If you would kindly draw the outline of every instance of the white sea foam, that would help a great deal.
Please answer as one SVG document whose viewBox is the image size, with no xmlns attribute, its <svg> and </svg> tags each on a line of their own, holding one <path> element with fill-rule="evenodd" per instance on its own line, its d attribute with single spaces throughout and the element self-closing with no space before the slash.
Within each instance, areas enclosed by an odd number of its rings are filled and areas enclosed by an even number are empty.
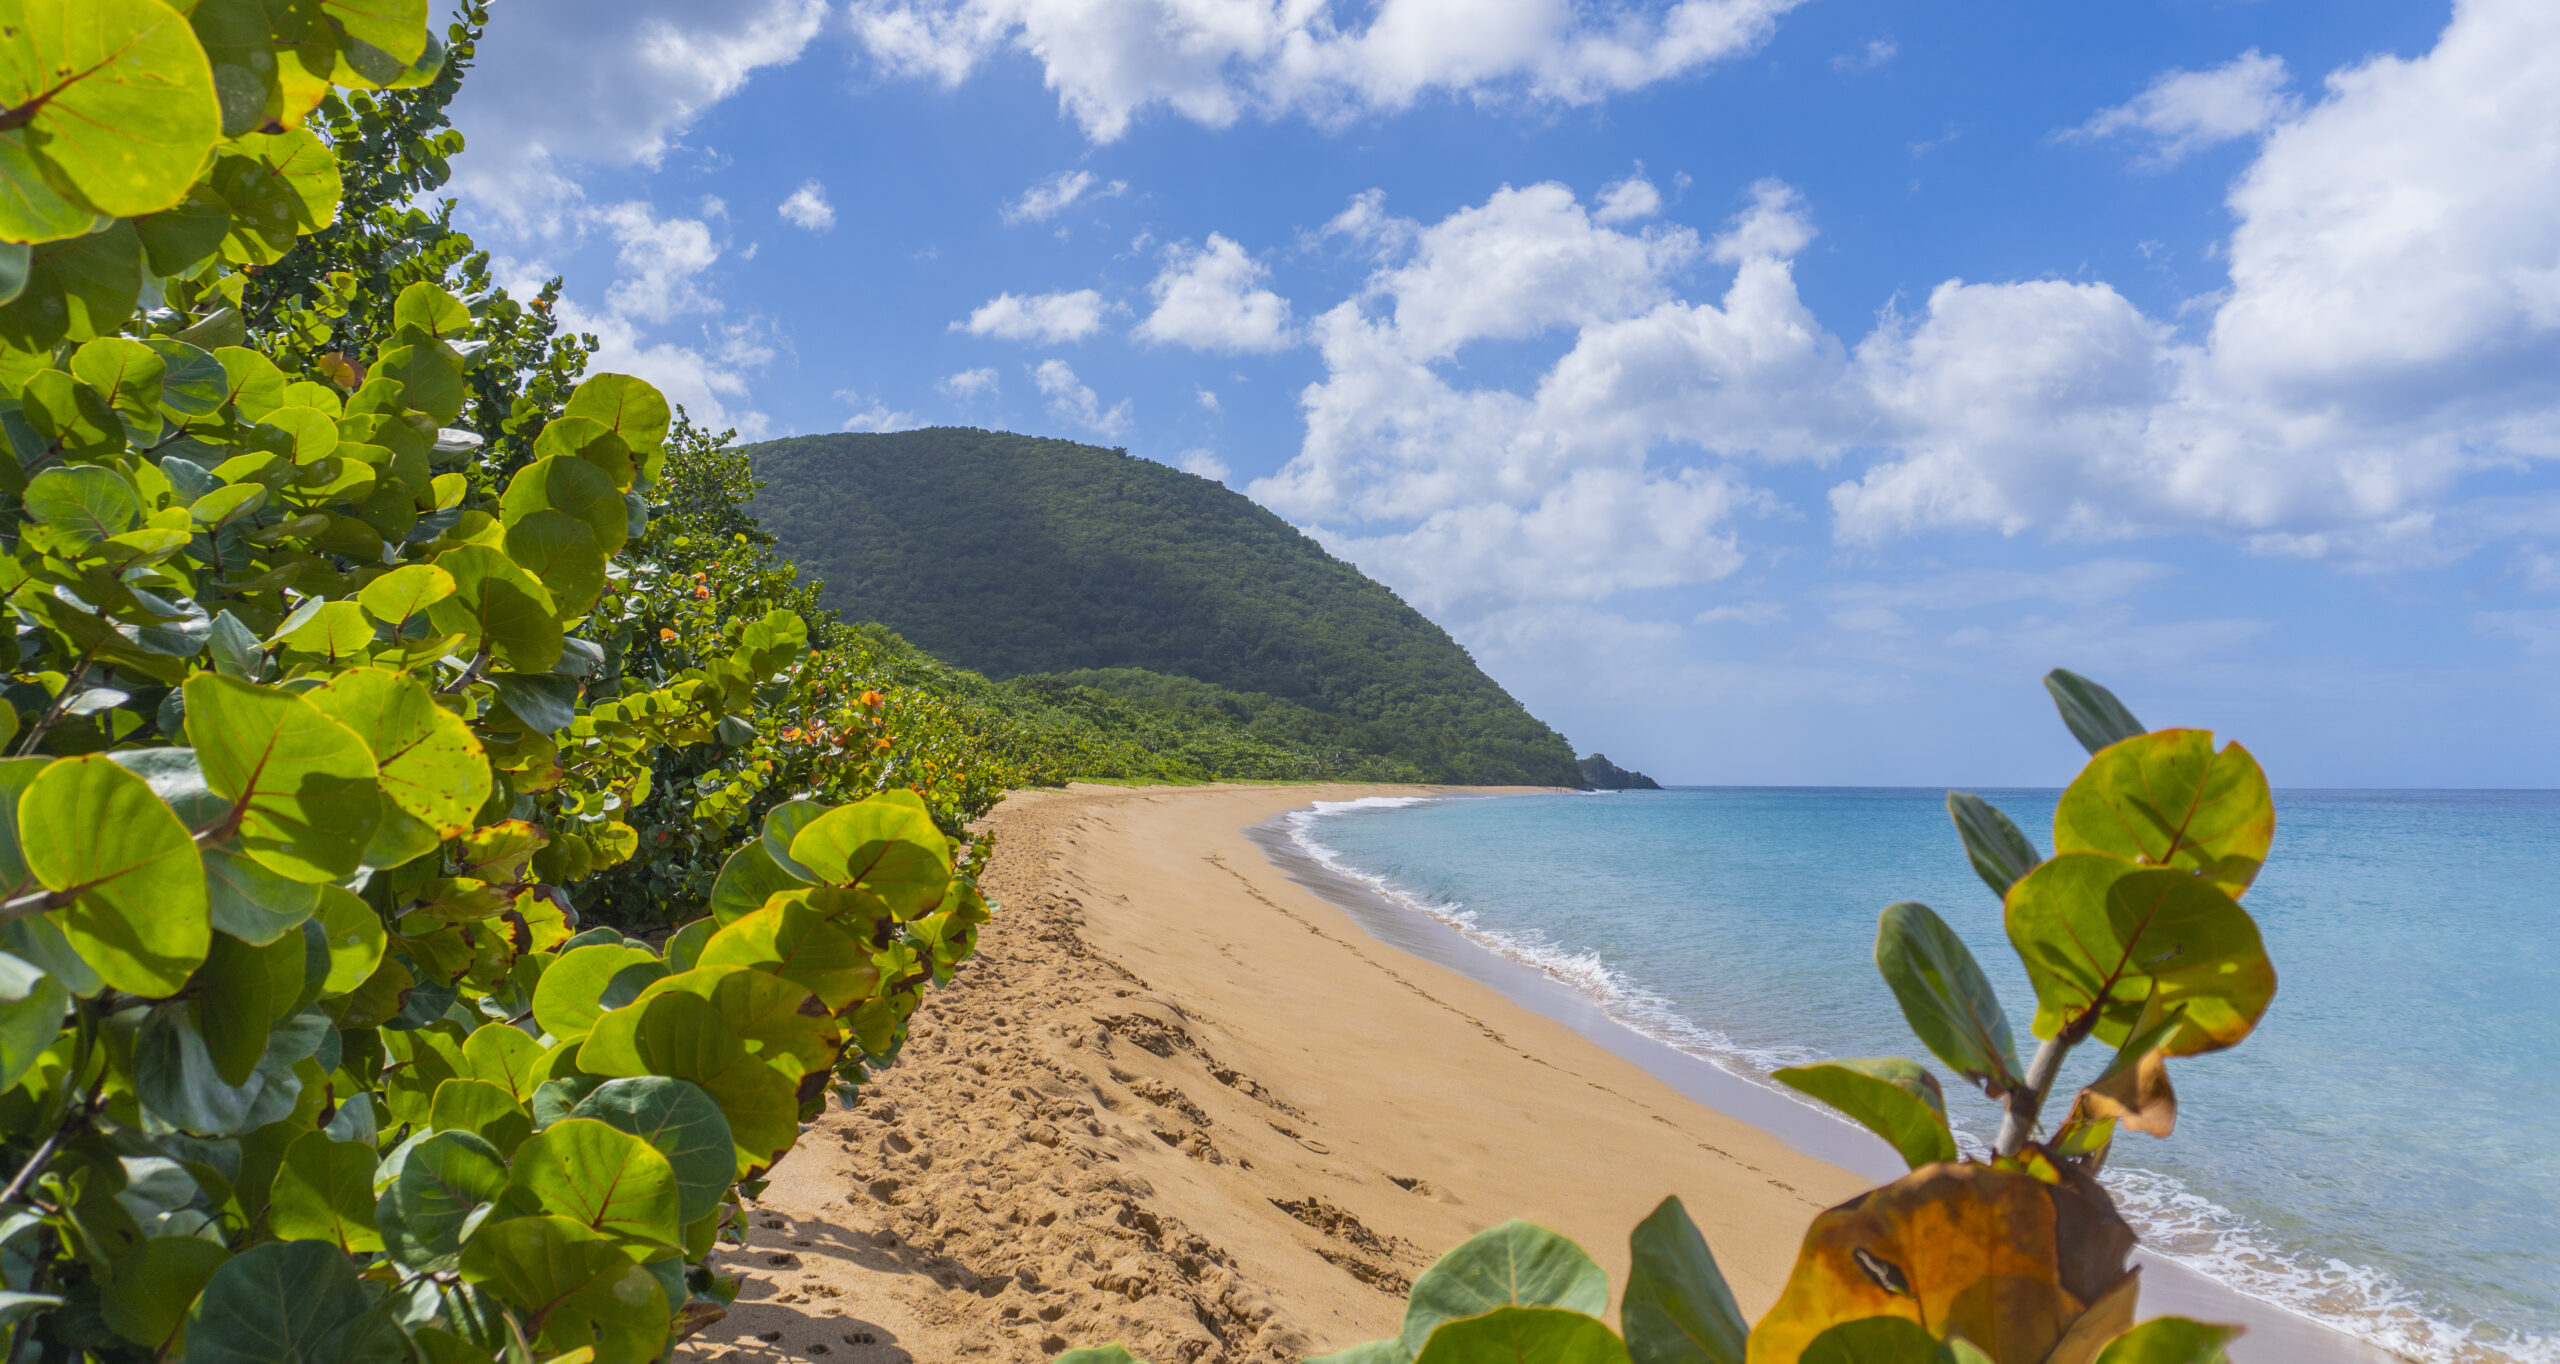
<svg viewBox="0 0 2560 1364">
<path fill-rule="evenodd" d="M 2383 1271 L 2284 1247 L 2266 1228 L 2195 1193 L 2174 1177 L 2136 1168 L 2114 1167 L 2102 1179 L 2146 1247 L 2253 1298 L 2321 1322 L 2421 1364 L 2560 1364 L 2560 1338 L 2519 1335 L 2487 1324 L 2461 1326 L 2434 1316 L 2416 1294 Z M 1463 904 L 1413 892 L 1349 864 L 1313 834 L 1319 821 L 1342 812 L 1433 804 L 1447 797 L 1366 797 L 1350 801 L 1324 802 L 1283 817 L 1293 844 L 1331 873 L 1366 886 L 1387 902 L 1437 920 L 1486 951 L 1539 970 L 1582 993 L 1622 1025 L 1739 1075 L 1762 1082 L 1775 1069 L 1820 1058 L 1804 1048 L 1748 1046 L 1683 1016 L 1666 999 L 1634 984 L 1595 954 L 1573 952 L 1535 934 L 1520 935 L 1483 927 Z M 1958 1147 L 1971 1158 L 1988 1154 L 1980 1137 L 1958 1129 Z M 1808 1104 L 1813 1110 L 1838 1119 L 1830 1109 Z"/>
</svg>

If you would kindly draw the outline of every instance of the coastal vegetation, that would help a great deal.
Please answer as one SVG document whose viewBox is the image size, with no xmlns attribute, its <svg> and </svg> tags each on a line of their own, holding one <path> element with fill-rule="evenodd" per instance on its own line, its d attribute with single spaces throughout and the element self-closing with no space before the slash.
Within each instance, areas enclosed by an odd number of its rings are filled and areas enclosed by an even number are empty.
<svg viewBox="0 0 2560 1364">
<path fill-rule="evenodd" d="M 420 208 L 460 145 L 442 115 L 487 17 L 475 6 L 438 34 L 420 4 L 8 0 L 0 6 L 0 180 L 0 544 L 12 614 L 0 765 L 0 1327 L 8 1360 L 646 1362 L 721 1313 L 738 1286 L 709 1263 L 803 1123 L 897 1056 L 924 989 L 949 981 L 990 911 L 974 881 L 989 849 L 961 832 L 1014 778 L 953 701 L 870 689 L 897 651 L 818 617 L 731 517 L 742 500 L 717 450 L 639 379 L 583 372 L 594 341 L 557 332 L 556 287 L 512 299 L 449 215 Z M 682 925 L 643 940 L 605 921 L 644 900 Z"/>
<path fill-rule="evenodd" d="M 1550 1230 L 1513 1220 L 1470 1239 L 1415 1279 L 1400 1332 L 1309 1364 L 2220 1364 L 2237 1329 L 2164 1316 L 2135 1325 L 2139 1272 L 2128 1261 L 2136 1240 L 2097 1178 L 2119 1130 L 2168 1137 L 2179 1113 L 2168 1063 L 2238 1045 L 2272 1003 L 2277 980 L 2254 922 L 2240 903 L 2269 854 L 2276 817 L 2266 777 L 2245 748 L 2194 728 L 2147 731 L 2109 691 L 2061 669 L 2045 680 L 2066 724 L 2093 756 L 2060 799 L 2049 857 L 1996 808 L 1972 794 L 1950 793 L 1948 807 L 1965 856 L 2004 905 L 2008 934 L 2036 994 L 2028 1032 L 2039 1044 L 2022 1066 L 2009 1017 L 1969 947 L 1931 908 L 1909 901 L 1881 914 L 1874 960 L 1916 1038 L 1948 1071 L 2001 1106 L 2004 1121 L 1992 1143 L 1961 1141 L 1946 1117 L 1943 1081 L 1907 1057 L 1839 1060 L 1779 1070 L 1775 1078 L 1835 1108 L 1894 1147 L 1911 1173 L 1816 1216 L 1777 1303 L 1755 1324 L 1745 1323 L 1708 1247 L 1676 1197 L 1634 1228 L 1617 1328 L 1605 1320 L 1609 1279 L 1582 1248 Z M 2046 1112 L 2068 1057 L 2093 1044 L 2105 1057 L 2050 1124 Z M 1111 1345 L 1062 1355 L 1060 1364 L 1130 1364 L 1126 1350 Z"/>
<path fill-rule="evenodd" d="M 1445 631 L 1268 510 L 1214 482 L 1120 452 L 1060 440 L 941 427 L 898 434 L 802 436 L 750 448 L 764 491 L 753 506 L 786 556 L 826 583 L 826 602 L 893 628 L 934 656 L 1001 681 L 1043 675 L 1142 705 L 1163 723 L 1226 725 L 1252 738 L 1301 753 L 1346 755 L 1327 775 L 1408 775 L 1437 783 L 1582 785 L 1571 747 L 1484 674 Z"/>
</svg>

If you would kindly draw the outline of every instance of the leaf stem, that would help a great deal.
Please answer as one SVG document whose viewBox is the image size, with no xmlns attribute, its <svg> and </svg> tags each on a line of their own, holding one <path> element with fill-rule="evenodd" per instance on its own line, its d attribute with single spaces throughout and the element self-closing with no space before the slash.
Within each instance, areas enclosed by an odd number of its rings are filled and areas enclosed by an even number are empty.
<svg viewBox="0 0 2560 1364">
<path fill-rule="evenodd" d="M 93 663 L 99 646 L 93 646 L 83 652 L 52 703 L 29 732 L 15 756 L 30 756 L 47 733 L 58 721 L 73 698 L 79 693 L 81 684 Z"/>
<path fill-rule="evenodd" d="M 2068 1052 L 2084 1038 L 2097 1020 L 2096 1008 L 2041 1043 L 2029 1064 L 2023 1086 L 2008 1093 L 2003 1100 L 2006 1111 L 1994 1151 L 1998 1157 L 2014 1157 L 2032 1138 L 2038 1125 L 2042 1106 Z"/>
</svg>

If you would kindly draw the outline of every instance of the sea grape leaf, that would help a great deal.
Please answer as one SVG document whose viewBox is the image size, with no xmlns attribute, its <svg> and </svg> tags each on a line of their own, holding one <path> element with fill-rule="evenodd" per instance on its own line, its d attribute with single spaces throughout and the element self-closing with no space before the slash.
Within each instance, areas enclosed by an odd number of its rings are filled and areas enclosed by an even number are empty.
<svg viewBox="0 0 2560 1364">
<path fill-rule="evenodd" d="M 407 1147 L 397 1172 L 376 1202 L 376 1217 L 390 1254 L 412 1269 L 441 1272 L 452 1269 L 466 1231 L 474 1216 L 504 1195 L 510 1177 L 502 1154 L 478 1133 L 439 1130 Z"/>
<path fill-rule="evenodd" d="M 2107 688 L 2068 670 L 2053 669 L 2043 681 L 2067 727 L 2093 756 L 2116 742 L 2145 733 L 2145 728 Z"/>
<path fill-rule="evenodd" d="M 188 1364 L 405 1364 L 409 1356 L 406 1342 L 386 1303 L 377 1305 L 359 1280 L 353 1261 L 338 1247 L 321 1241 L 274 1241 L 246 1249 L 217 1268 L 188 1315 L 186 1330 Z"/>
<path fill-rule="evenodd" d="M 519 1104 L 529 1102 L 536 1081 L 533 1077 L 543 1055 L 542 1045 L 516 1027 L 483 1027 L 475 1029 L 464 1042 L 463 1050 L 472 1077 L 506 1090 Z"/>
<path fill-rule="evenodd" d="M 183 16 L 154 0 L 22 0 L 0 33 L 0 106 L 25 114 L 25 121 L 0 135 L 18 154 L 0 161 L 9 181 L 0 198 L 0 237 L 39 241 L 46 216 L 7 211 L 58 197 L 44 180 L 60 185 L 97 213 L 124 218 L 165 209 L 184 195 L 223 128 L 208 62 Z M 39 165 L 37 184 L 20 178 Z"/>
<path fill-rule="evenodd" d="M 681 1246 L 678 1185 L 670 1162 L 644 1139 L 598 1120 L 574 1116 L 554 1123 L 525 1141 L 512 1160 L 510 1188 L 530 1198 L 544 1210 L 617 1237 L 675 1247 Z"/>
<path fill-rule="evenodd" d="M 609 475 L 591 463 L 572 457 L 552 456 L 527 465 L 511 479 L 501 501 L 504 522 L 510 526 L 540 510 L 557 510 L 580 520 L 592 530 L 598 548 L 609 555 L 621 549 L 627 534 L 627 518 L 620 494 Z"/>
<path fill-rule="evenodd" d="M 456 592 L 428 607 L 429 622 L 436 631 L 464 636 L 470 649 L 486 648 L 492 659 L 509 671 L 524 674 L 547 673 L 561 658 L 563 638 L 547 588 L 498 550 L 482 544 L 466 544 L 444 552 L 434 562 L 454 577 Z"/>
<path fill-rule="evenodd" d="M 1667 1197 L 1630 1235 L 1631 1270 L 1621 1305 L 1621 1323 L 1632 1364 L 1743 1364 L 1748 1328 L 1706 1243 L 1677 1197 Z"/>
<path fill-rule="evenodd" d="M 546 509 L 530 513 L 509 525 L 504 534 L 504 551 L 509 558 L 541 582 L 552 597 L 555 611 L 565 619 L 583 615 L 592 609 L 605 584 L 606 558 L 588 524 L 564 512 Z"/>
<path fill-rule="evenodd" d="M 600 999 L 616 975 L 628 966 L 658 961 L 648 951 L 616 943 L 587 945 L 565 952 L 545 972 L 536 988 L 533 1004 L 536 1022 L 547 1032 L 558 1038 L 575 1038 L 586 1034 L 606 1010 Z"/>
<path fill-rule="evenodd" d="M 1879 1317 L 1903 1317 L 1941 1341 L 1961 1336 L 2000 1364 L 2041 1364 L 2089 1304 L 2106 1299 L 2124 1284 L 2134 1237 L 2089 1177 L 2063 1169 L 2056 1184 L 2030 1174 L 1969 1163 L 1940 1163 L 1922 1169 L 1818 1215 L 1807 1231 L 1799 1257 L 1775 1306 L 1753 1328 L 1746 1357 L 1754 1364 L 1799 1360 L 1817 1338 L 1841 1323 Z"/>
<path fill-rule="evenodd" d="M 2086 852 L 2195 871 L 2236 898 L 2244 894 L 2264 861 L 2274 834 L 2276 815 L 2267 781 L 2253 756 L 2236 741 L 2215 752 L 2210 730 L 2170 729 L 2137 736 L 2101 751 L 2065 791 L 2055 814 L 2056 852 Z"/>
<path fill-rule="evenodd" d="M 99 1302 L 100 1314 L 106 1325 L 124 1339 L 157 1351 L 171 1342 L 183 1325 L 187 1311 L 231 1252 L 222 1244 L 195 1236 L 162 1236 L 147 1240 L 116 1260 Z"/>
<path fill-rule="evenodd" d="M 1800 1357 L 1800 1364 L 1947 1364 L 1947 1353 L 1941 1342 L 1919 1323 L 1900 1317 L 1876 1317 L 1842 1322 L 1826 1330 L 1807 1345 Z"/>
<path fill-rule="evenodd" d="M 1388 1338 L 1355 1345 L 1343 1350 L 1307 1359 L 1303 1364 L 1412 1364 L 1411 1358 L 1404 1350 L 1400 1339 Z"/>
<path fill-rule="evenodd" d="M 795 799 L 779 803 L 767 812 L 761 828 L 760 841 L 766 853 L 785 874 L 803 883 L 814 884 L 822 878 L 790 857 L 791 844 L 801 831 L 834 807 L 810 799 Z"/>
<path fill-rule="evenodd" d="M 18 799 L 15 821 L 19 851 L 30 873 L 49 891 L 77 891 L 77 899 L 47 916 L 84 960 L 108 985 L 131 993 L 160 998 L 175 993 L 207 955 L 211 936 L 204 878 L 193 838 L 144 780 L 101 754 L 55 761 L 42 768 Z"/>
<path fill-rule="evenodd" d="M 511 1156 L 533 1129 L 532 1117 L 507 1088 L 489 1081 L 465 1076 L 444 1079 L 435 1089 L 430 1105 L 429 1126 L 437 1130 L 472 1131 L 488 1139 L 502 1154 Z M 515 1030 L 483 1028 L 477 1031 Z"/>
<path fill-rule="evenodd" d="M 407 564 L 367 583 L 356 599 L 365 610 L 381 621 L 398 628 L 455 592 L 457 584 L 450 572 L 433 564 Z"/>
<path fill-rule="evenodd" d="M 1605 1309 L 1610 1291 L 1606 1275 L 1577 1244 L 1549 1229 L 1516 1219 L 1476 1235 L 1442 1257 L 1416 1279 L 1399 1336 L 1405 1348 L 1419 1360 L 1425 1344 L 1443 1324 L 1506 1307 L 1549 1307 L 1593 1317 Z"/>
<path fill-rule="evenodd" d="M 205 963 L 196 975 L 189 1005 L 192 1019 L 223 1082 L 234 1086 L 246 1084 L 265 1051 L 271 1026 L 292 1009 L 304 983 L 305 945 L 299 934 L 280 937 L 265 946 L 252 946 L 219 931 L 212 937 Z"/>
<path fill-rule="evenodd" d="M 129 482 L 113 469 L 95 465 L 50 468 L 29 480 L 22 498 L 26 515 L 42 523 L 67 550 L 84 551 L 133 528 L 141 513 L 140 500 Z"/>
<path fill-rule="evenodd" d="M 839 1010 L 876 992 L 881 975 L 862 939 L 800 905 L 785 903 L 758 910 L 718 930 L 703 947 L 697 966 L 739 965 L 759 968 L 810 990 L 831 1010 Z"/>
<path fill-rule="evenodd" d="M 16 297 L 0 307 L 0 340 L 21 351 L 42 351 L 65 339 L 77 341 L 115 334 L 139 303 L 143 278 L 143 255 L 139 237 L 131 221 L 119 219 L 103 230 L 35 246 L 30 253 L 24 283 Z M 5 152 L 12 139 L 0 133 L 0 152 Z"/>
<path fill-rule="evenodd" d="M 318 909 L 321 887 L 281 875 L 245 855 L 225 847 L 207 847 L 201 854 L 208 895 L 211 922 L 216 929 L 252 943 L 272 942 L 295 929 Z"/>
<path fill-rule="evenodd" d="M 1881 913 L 1874 956 L 1880 973 L 1899 1002 L 1908 1024 L 1935 1056 L 1996 1098 L 2022 1084 L 2011 1030 L 1991 984 L 1961 938 L 1928 905 L 1900 901 Z"/>
<path fill-rule="evenodd" d="M 689 1225 L 716 1211 L 737 1173 L 737 1157 L 727 1119 L 706 1092 L 690 1081 L 660 1076 L 608 1080 L 571 1110 L 574 1117 L 595 1119 L 646 1141 L 665 1158 L 674 1175 L 680 1222 Z"/>
<path fill-rule="evenodd" d="M 539 1341 L 546 1350 L 562 1352 L 593 1346 L 596 1364 L 644 1364 L 664 1351 L 671 1314 L 660 1281 L 643 1265 L 634 1263 L 613 1240 L 563 1216 L 526 1216 L 485 1224 L 466 1244 L 460 1261 L 463 1277 L 495 1294 L 525 1320 L 540 1322 Z"/>
<path fill-rule="evenodd" d="M 564 416 L 590 418 L 615 432 L 632 451 L 654 451 L 663 446 L 671 421 L 671 411 L 662 393 L 648 382 L 623 374 L 601 373 L 588 376 L 574 391 L 564 409 Z"/>
<path fill-rule="evenodd" d="M 718 924 L 724 926 L 764 907 L 773 894 L 808 888 L 814 882 L 800 879 L 778 864 L 763 839 L 744 843 L 727 857 L 713 886 L 710 907 Z"/>
<path fill-rule="evenodd" d="M 252 857 L 282 875 L 307 882 L 332 881 L 354 872 L 380 819 L 379 769 L 359 735 L 302 697 L 274 688 L 257 686 L 212 673 L 198 673 L 185 683 L 186 729 L 211 790 L 237 805 L 232 817 L 242 847 Z"/>
<path fill-rule="evenodd" d="M 384 1242 L 376 1227 L 373 1179 L 379 1158 L 369 1142 L 333 1140 L 326 1132 L 313 1131 L 296 1139 L 286 1152 L 269 1195 L 268 1227 L 279 1239 L 327 1242 L 348 1253 L 383 1250 Z"/>
<path fill-rule="evenodd" d="M 323 886 L 316 916 L 324 934 L 330 962 L 322 990 L 323 996 L 334 996 L 351 992 L 366 981 L 379 966 L 387 945 L 387 934 L 379 915 L 360 898 L 338 886 Z"/>
<path fill-rule="evenodd" d="M 1771 1078 L 1829 1104 L 1893 1146 L 1911 1168 L 1956 1159 L 1958 1152 L 1944 1113 L 1943 1098 L 1936 1079 L 1917 1063 L 1901 1058 L 1839 1060 L 1776 1070 Z"/>
<path fill-rule="evenodd" d="M 790 860 L 813 871 L 819 880 L 840 886 L 856 885 L 882 900 L 896 917 L 909 920 L 932 909 L 944 896 L 951 876 L 948 843 L 918 798 L 908 791 L 875 796 L 827 811 L 798 831 L 791 843 Z"/>
<path fill-rule="evenodd" d="M 73 995 L 63 982 L 16 955 L 0 951 L 0 1094 L 14 1088 L 35 1066 L 56 1039 Z"/>
<path fill-rule="evenodd" d="M 437 284 L 423 281 L 406 286 L 394 301 L 393 328 L 415 325 L 430 336 L 445 339 L 468 336 L 473 328 L 473 320 L 466 306 L 452 294 Z"/>
<path fill-rule="evenodd" d="M 405 673 L 368 667 L 344 671 L 307 695 L 310 702 L 357 734 L 376 759 L 382 792 L 400 810 L 428 825 L 439 839 L 459 836 L 470 828 L 477 810 L 488 801 L 493 779 L 481 744 L 463 719 L 438 704 L 425 684 Z"/>
<path fill-rule="evenodd" d="M 1068 1351 L 1055 1357 L 1049 1364 L 1142 1364 L 1122 1345 L 1113 1343 L 1095 1347 L 1084 1347 Z M 1316 1360 L 1307 1364 L 1319 1364 Z"/>
<path fill-rule="evenodd" d="M 2243 1333 L 2241 1327 L 2200 1323 L 2183 1318 L 2161 1317 L 2146 1321 L 2107 1344 L 2097 1357 L 2097 1364 L 2226 1364 L 2226 1344 Z"/>
<path fill-rule="evenodd" d="M 1504 1306 L 1477 1316 L 1450 1321 L 1436 1328 L 1414 1364 L 1509 1364 L 1533 1360 L 1541 1364 L 1627 1364 L 1630 1355 L 1625 1345 L 1600 1321 L 1583 1313 L 1556 1308 Z"/>
<path fill-rule="evenodd" d="M 1975 794 L 1950 791 L 1946 804 L 1972 866 L 1997 895 L 2005 896 L 2010 886 L 2042 859 L 2035 847 L 2006 815 Z"/>
<path fill-rule="evenodd" d="M 2150 869 L 2096 853 L 2063 853 L 2046 862 L 2011 891 L 2007 927 L 2039 996 L 2032 1031 L 2047 1038 L 2096 1009 L 2093 1036 L 2110 1046 L 2123 1043 L 2155 996 L 2160 1010 L 2183 1009 L 2183 1026 L 2162 1045 L 2168 1056 L 2192 1055 L 2231 1046 L 2249 1034 L 2274 997 L 2277 979 L 2255 924 L 2239 904 L 2207 880 L 2180 870 Z"/>
</svg>

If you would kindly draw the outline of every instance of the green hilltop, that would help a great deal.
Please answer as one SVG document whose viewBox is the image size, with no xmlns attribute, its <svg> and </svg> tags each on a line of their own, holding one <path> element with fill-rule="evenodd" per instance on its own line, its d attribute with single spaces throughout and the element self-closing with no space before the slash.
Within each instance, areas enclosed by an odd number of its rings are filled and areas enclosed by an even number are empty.
<svg viewBox="0 0 2560 1364">
<path fill-rule="evenodd" d="M 1066 441 L 960 427 L 894 433 L 802 436 L 749 447 L 755 475 L 764 485 L 752 509 L 786 556 L 824 586 L 824 602 L 850 619 L 877 621 L 943 661 L 995 678 L 1023 700 L 1053 706 L 1108 697 L 1148 712 L 1215 723 L 1291 749 L 1361 756 L 1363 770 L 1447 783 L 1585 785 L 1567 742 L 1511 698 L 1438 626 L 1270 511 L 1217 483 L 1117 451 Z"/>
</svg>

